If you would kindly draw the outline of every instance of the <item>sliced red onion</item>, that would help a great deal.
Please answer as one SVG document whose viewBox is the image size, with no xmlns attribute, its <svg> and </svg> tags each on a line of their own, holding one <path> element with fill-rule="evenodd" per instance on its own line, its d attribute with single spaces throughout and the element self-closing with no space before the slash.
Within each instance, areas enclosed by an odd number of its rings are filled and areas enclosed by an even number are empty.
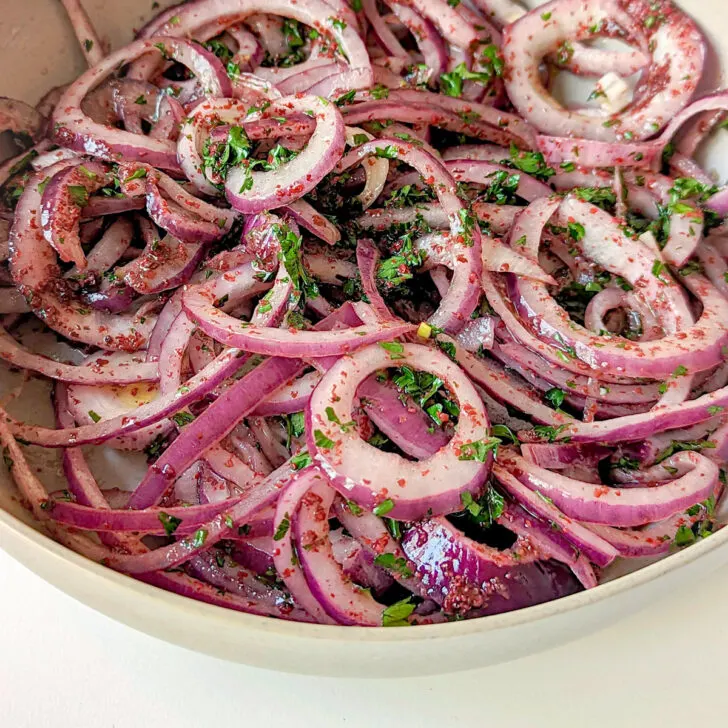
<svg viewBox="0 0 728 728">
<path fill-rule="evenodd" d="M 302 199 L 298 199 L 288 204 L 284 209 L 299 225 L 331 245 L 334 245 L 340 241 L 341 235 L 337 227 L 332 224 L 329 220 L 319 213 L 308 203 Z"/>
<path fill-rule="evenodd" d="M 156 179 L 147 179 L 146 189 L 147 211 L 154 222 L 180 241 L 191 243 L 209 243 L 219 239 L 228 232 L 234 219 L 228 210 L 222 210 L 194 197 L 165 175 L 161 175 Z M 168 195 L 169 199 L 163 197 L 162 191 Z M 170 206 L 170 200 L 175 203 Z"/>
<path fill-rule="evenodd" d="M 248 214 L 283 206 L 297 199 L 317 185 L 334 167 L 344 148 L 344 124 L 337 107 L 316 97 L 306 96 L 301 98 L 289 97 L 276 103 L 268 111 L 274 116 L 277 109 L 286 113 L 297 112 L 301 113 L 312 112 L 317 123 L 306 149 L 279 169 L 271 172 L 252 172 L 242 167 L 233 168 L 227 175 L 226 192 L 229 202 L 239 211 Z M 252 186 L 248 181 L 252 178 Z"/>
<path fill-rule="evenodd" d="M 408 62 L 411 56 L 403 46 L 378 11 L 376 0 L 362 0 L 362 6 L 364 15 L 369 23 L 380 44 L 389 55 L 395 57 L 403 59 Z"/>
<path fill-rule="evenodd" d="M 106 169 L 99 163 L 90 163 L 66 168 L 56 173 L 47 183 L 43 192 L 40 215 L 44 236 L 64 262 L 74 262 L 80 269 L 85 269 L 87 264 L 79 237 L 79 225 L 83 209 L 88 201 L 89 195 L 104 186 L 107 181 Z"/>
<path fill-rule="evenodd" d="M 562 137 L 539 135 L 537 141 L 538 149 L 544 156 L 546 162 L 552 165 L 577 164 L 584 168 L 618 166 L 628 168 L 651 169 L 660 158 L 662 151 L 658 146 L 650 143 L 585 140 Z"/>
<path fill-rule="evenodd" d="M 394 13 L 413 35 L 427 67 L 432 70 L 433 77 L 438 78 L 444 72 L 447 64 L 447 53 L 444 42 L 438 33 L 432 21 L 436 14 L 435 12 L 430 18 L 425 17 L 419 12 L 405 4 L 391 1 L 390 5 Z"/>
<path fill-rule="evenodd" d="M 367 210 L 379 197 L 385 187 L 390 166 L 386 159 L 370 158 L 364 160 L 363 167 L 366 177 L 365 187 L 357 197 L 361 204 L 362 210 Z M 370 141 L 374 138 L 371 134 L 357 127 L 346 126 L 346 143 L 353 147 L 362 143 L 358 136 Z"/>
<path fill-rule="evenodd" d="M 82 270 L 76 266 L 66 274 L 67 278 L 73 279 L 86 274 L 92 274 L 101 275 L 112 267 L 123 255 L 131 243 L 134 235 L 134 230 L 130 221 L 125 218 L 120 218 L 109 226 L 99 241 L 86 256 L 86 267 Z"/>
<path fill-rule="evenodd" d="M 5 97 L 0 97 L 0 128 L 1 132 L 10 131 L 16 134 L 26 133 L 35 141 L 40 141 L 45 132 L 46 120 L 37 110 L 21 101 Z"/>
<path fill-rule="evenodd" d="M 378 290 L 376 282 L 376 278 L 380 256 L 379 252 L 370 240 L 364 239 L 357 244 L 357 262 L 364 291 L 372 307 L 382 321 L 394 321 L 398 319 L 390 311 Z"/>
<path fill-rule="evenodd" d="M 81 48 L 90 68 L 103 61 L 104 51 L 100 40 L 87 14 L 79 0 L 61 0 L 66 11 Z"/>
<path fill-rule="evenodd" d="M 299 560 L 311 593 L 330 617 L 340 624 L 354 624 L 364 626 L 381 626 L 383 622 L 384 605 L 377 603 L 368 591 L 354 584 L 346 576 L 334 557 L 329 536 L 329 526 L 327 517 L 337 493 L 319 478 L 302 497 L 298 512 L 292 516 L 293 535 Z"/>
<path fill-rule="evenodd" d="M 378 429 L 405 453 L 416 459 L 425 460 L 447 445 L 449 437 L 442 429 L 432 429 L 432 422 L 422 409 L 410 400 L 403 403 L 396 389 L 379 382 L 371 376 L 358 387 L 357 394 L 367 414 Z"/>
<path fill-rule="evenodd" d="M 186 244 L 169 235 L 161 240 L 155 240 L 147 246 L 142 254 L 117 272 L 131 288 L 144 295 L 158 293 L 169 290 L 188 282 L 204 255 L 204 246 L 198 243 Z"/>
<path fill-rule="evenodd" d="M 263 616 L 282 618 L 302 622 L 312 621 L 308 613 L 295 604 L 286 592 L 263 582 L 252 575 L 241 570 L 235 563 L 229 563 L 225 556 L 220 557 L 224 565 L 220 566 L 218 557 L 208 552 L 193 557 L 187 567 L 192 575 L 208 583 L 224 594 L 240 600 L 243 604 L 240 609 Z"/>
<path fill-rule="evenodd" d="M 550 524 L 532 515 L 516 504 L 506 503 L 502 514 L 498 519 L 498 523 L 519 536 L 528 539 L 543 557 L 557 560 L 567 564 L 585 589 L 594 588 L 598 583 L 597 577 L 588 559 L 582 554 Z"/>
<path fill-rule="evenodd" d="M 360 327 L 323 333 L 293 329 L 277 329 L 239 321 L 227 315 L 202 293 L 190 289 L 183 299 L 184 308 L 204 332 L 227 346 L 238 346 L 250 352 L 273 356 L 281 354 L 291 358 L 332 356 L 342 354 L 364 345 L 402 335 L 412 330 L 413 326 L 404 322 Z"/>
<path fill-rule="evenodd" d="M 512 169 L 499 165 L 477 160 L 455 160 L 446 162 L 446 166 L 457 181 L 472 182 L 478 184 L 488 185 L 491 177 L 501 170 L 518 176 L 519 180 L 518 189 L 518 195 L 529 202 L 540 198 L 547 197 L 551 194 L 551 189 L 545 184 L 523 173 L 514 173 Z"/>
<path fill-rule="evenodd" d="M 517 476 L 497 461 L 494 468 L 494 476 L 503 487 L 523 508 L 541 518 L 547 522 L 556 524 L 554 528 L 589 558 L 594 563 L 600 566 L 605 566 L 612 562 L 618 555 L 617 549 L 609 543 L 576 521 L 563 514 L 553 503 L 549 497 L 543 498 L 536 490 L 532 490 L 521 482 Z M 525 467 L 535 467 L 527 463 Z"/>
<path fill-rule="evenodd" d="M 151 25 L 145 32 L 180 36 L 189 34 L 211 23 L 220 28 L 219 21 L 221 17 L 225 18 L 225 23 L 231 25 L 254 16 L 259 23 L 280 22 L 275 16 L 289 17 L 316 29 L 330 42 L 335 42 L 351 68 L 371 71 L 371 67 L 367 51 L 357 32 L 358 23 L 353 12 L 340 1 L 335 6 L 322 0 L 311 0 L 304 6 L 292 0 L 277 0 L 273 3 L 260 0 L 251 3 L 246 0 L 235 0 L 231 3 L 227 0 L 210 0 L 181 8 L 174 16 L 165 18 Z M 286 51 L 287 47 L 281 46 L 279 51 L 269 46 L 268 51 L 273 55 Z M 364 87 L 370 86 L 371 76 L 364 78 Z M 262 36 L 265 46 L 270 36 Z M 257 31 L 260 36 L 261 26 L 257 24 Z M 269 17 L 257 13 L 271 13 Z"/>
<path fill-rule="evenodd" d="M 302 500 L 310 488 L 321 481 L 321 475 L 314 469 L 310 468 L 301 472 L 294 480 L 288 489 L 279 499 L 274 519 L 274 527 L 276 535 L 281 534 L 277 541 L 277 546 L 273 553 L 274 564 L 278 573 L 295 599 L 319 622 L 325 624 L 335 624 L 336 620 L 329 615 L 311 589 L 301 567 L 297 544 L 294 544 L 292 524 Z"/>
<path fill-rule="evenodd" d="M 578 586 L 568 572 L 546 562 L 539 561 L 537 552 L 527 538 L 520 537 L 511 548 L 503 551 L 480 544 L 461 534 L 446 519 L 433 519 L 416 524 L 405 534 L 402 545 L 407 557 L 413 562 L 430 598 L 441 604 L 446 612 L 460 614 L 475 611 L 480 614 L 495 614 L 552 600 L 578 591 Z"/>
<path fill-rule="evenodd" d="M 175 146 L 172 142 L 148 137 L 109 127 L 90 120 L 80 108 L 81 102 L 90 91 L 96 87 L 120 66 L 148 53 L 154 53 L 160 56 L 159 43 L 164 49 L 164 53 L 181 62 L 189 65 L 198 76 L 205 89 L 217 95 L 230 95 L 229 79 L 218 59 L 203 48 L 190 42 L 166 37 L 137 41 L 110 55 L 101 63 L 88 71 L 78 79 L 65 91 L 54 112 L 54 139 L 63 146 L 111 161 L 121 158 L 130 161 L 139 161 L 164 169 L 178 170 Z"/>
<path fill-rule="evenodd" d="M 459 458 L 467 455 L 467 445 L 487 437 L 488 421 L 484 409 L 476 404 L 476 393 L 470 384 L 444 355 L 432 349 L 416 345 L 395 343 L 387 346 L 394 349 L 394 358 L 388 349 L 377 345 L 361 349 L 352 356 L 341 360 L 330 369 L 314 392 L 307 411 L 307 440 L 310 453 L 340 492 L 368 509 L 382 508 L 383 502 L 393 518 L 404 520 L 414 519 L 431 510 L 436 514 L 453 512 L 461 506 L 460 496 L 464 492 L 477 493 L 487 476 L 490 457 L 484 462 Z M 391 367 L 393 362 L 430 372 L 441 378 L 462 404 L 468 402 L 469 406 L 463 409 L 452 440 L 431 458 L 414 463 L 406 461 L 396 455 L 378 450 L 360 439 L 358 432 L 340 425 L 352 422 L 352 405 L 359 384 L 379 369 Z"/>
<path fill-rule="evenodd" d="M 345 171 L 357 161 L 371 155 L 382 154 L 378 150 L 392 150 L 396 156 L 412 166 L 419 172 L 426 184 L 433 185 L 439 201 L 448 216 L 452 240 L 458 243 L 458 247 L 450 251 L 454 274 L 448 294 L 441 302 L 437 312 L 430 318 L 429 323 L 444 329 L 449 333 L 456 333 L 477 305 L 478 293 L 473 284 L 480 274 L 481 235 L 478 226 L 472 221 L 459 198 L 453 192 L 454 182 L 441 162 L 411 144 L 395 139 L 385 139 L 366 143 L 354 149 L 345 156 L 336 168 L 338 172 Z"/>
<path fill-rule="evenodd" d="M 83 308 L 75 308 L 72 295 L 60 274 L 53 250 L 43 237 L 40 219 L 41 195 L 39 188 L 46 176 L 45 170 L 34 176 L 26 186 L 25 192 L 18 204 L 10 239 L 11 252 L 10 269 L 17 286 L 37 316 L 52 328 L 72 340 L 80 341 L 108 349 L 134 351 L 143 347 L 154 325 L 154 318 L 150 316 L 143 321 L 134 314 L 113 315 Z M 49 168 L 50 176 L 61 170 Z"/>
<path fill-rule="evenodd" d="M 661 14 L 660 20 L 649 27 L 643 23 L 652 11 L 648 3 L 638 3 L 627 12 L 618 5 L 605 5 L 595 0 L 555 0 L 531 11 L 504 30 L 503 48 L 508 67 L 505 82 L 510 99 L 527 120 L 543 132 L 557 136 L 573 136 L 608 142 L 624 138 L 625 134 L 636 140 L 645 139 L 661 129 L 686 106 L 696 89 L 702 74 L 706 49 L 704 40 L 694 21 L 670 3 L 659 1 L 657 9 Z M 544 56 L 557 50 L 561 44 L 590 38 L 590 28 L 600 28 L 612 21 L 632 34 L 638 29 L 650 43 L 653 61 L 638 87 L 635 99 L 625 111 L 608 117 L 567 110 L 555 101 L 542 85 L 539 75 L 539 66 Z"/>
<path fill-rule="evenodd" d="M 693 467 L 689 473 L 668 484 L 650 488 L 613 488 L 585 483 L 545 470 L 514 455 L 499 459 L 496 467 L 506 469 L 531 490 L 549 499 L 568 516 L 589 522 L 617 526 L 637 526 L 667 518 L 709 497 L 715 486 L 719 473 L 716 465 L 698 453 L 684 452 L 669 457 L 666 463 L 672 467 L 679 463 L 686 463 Z"/>
</svg>

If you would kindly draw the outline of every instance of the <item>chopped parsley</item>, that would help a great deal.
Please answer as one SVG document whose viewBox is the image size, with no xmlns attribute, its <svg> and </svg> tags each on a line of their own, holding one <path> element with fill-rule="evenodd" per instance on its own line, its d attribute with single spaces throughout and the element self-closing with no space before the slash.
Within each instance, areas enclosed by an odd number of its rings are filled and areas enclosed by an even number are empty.
<svg viewBox="0 0 728 728">
<path fill-rule="evenodd" d="M 616 204 L 616 195 L 612 189 L 607 187 L 583 187 L 572 190 L 574 194 L 583 201 L 591 203 L 601 208 L 611 212 Z"/>
<path fill-rule="evenodd" d="M 89 194 L 87 189 L 82 185 L 69 185 L 67 189 L 71 202 L 81 209 L 87 206 L 89 202 Z"/>
<path fill-rule="evenodd" d="M 202 547 L 207 539 L 208 533 L 207 529 L 198 529 L 192 536 L 191 544 L 193 548 L 198 549 Z"/>
<path fill-rule="evenodd" d="M 564 391 L 557 387 L 555 387 L 550 389 L 544 393 L 544 399 L 557 409 L 561 407 L 564 402 L 566 394 Z"/>
<path fill-rule="evenodd" d="M 489 44 L 476 54 L 481 71 L 475 71 L 469 70 L 464 62 L 459 64 L 449 73 L 440 74 L 440 91 L 446 95 L 454 97 L 462 97 L 464 81 L 473 81 L 485 85 L 489 84 L 494 78 L 502 76 L 504 68 L 504 62 L 499 52 L 498 47 L 493 44 Z"/>
<path fill-rule="evenodd" d="M 297 300 L 315 298 L 319 295 L 318 286 L 312 277 L 304 267 L 301 256 L 302 252 L 302 237 L 295 234 L 287 224 L 274 224 L 271 229 L 278 239 L 281 249 L 279 256 L 291 280 Z"/>
<path fill-rule="evenodd" d="M 164 529 L 167 536 L 171 537 L 175 532 L 181 523 L 182 520 L 165 512 L 160 512 L 158 517 Z"/>
<path fill-rule="evenodd" d="M 510 158 L 501 162 L 505 165 L 515 168 L 540 180 L 545 181 L 556 174 L 555 170 L 546 163 L 543 154 L 539 152 L 520 151 L 513 143 L 510 148 Z"/>
<path fill-rule="evenodd" d="M 229 128 L 227 139 L 223 142 L 214 143 L 208 136 L 203 145 L 202 154 L 203 166 L 211 172 L 224 180 L 231 168 L 239 166 L 248 158 L 252 150 L 252 145 L 244 129 L 239 126 L 233 126 Z"/>
<path fill-rule="evenodd" d="M 497 457 L 498 448 L 501 443 L 500 439 L 496 437 L 491 437 L 461 445 L 460 450 L 459 460 L 464 461 L 476 461 L 485 463 L 491 453 Z"/>
<path fill-rule="evenodd" d="M 397 149 L 392 145 L 388 145 L 385 147 L 379 147 L 375 148 L 374 153 L 376 157 L 388 159 L 398 159 L 398 154 Z"/>
<path fill-rule="evenodd" d="M 323 449 L 331 449 L 335 445 L 334 441 L 325 436 L 323 432 L 318 429 L 314 431 L 314 440 L 317 447 Z"/>
<path fill-rule="evenodd" d="M 561 425 L 556 427 L 550 426 L 538 425 L 533 428 L 534 434 L 541 438 L 547 439 L 551 443 L 555 442 L 561 433 L 568 429 L 568 425 Z M 562 439 L 561 442 L 566 442 L 568 439 Z"/>
<path fill-rule="evenodd" d="M 307 451 L 303 451 L 296 455 L 291 458 L 291 465 L 294 469 L 298 471 L 303 469 L 307 467 L 312 464 L 312 459 L 310 455 Z"/>
<path fill-rule="evenodd" d="M 379 346 L 384 349 L 390 353 L 390 359 L 395 360 L 404 358 L 403 351 L 404 353 L 404 346 L 399 342 L 379 342 Z"/>
<path fill-rule="evenodd" d="M 654 463 L 658 464 L 664 461 L 673 455 L 677 453 L 686 451 L 699 452 L 705 449 L 712 449 L 716 448 L 716 443 L 711 441 L 704 440 L 702 441 L 672 441 L 671 444 L 656 457 Z"/>
<path fill-rule="evenodd" d="M 182 427 L 193 422 L 196 418 L 189 412 L 183 410 L 173 415 L 171 418 L 175 423 L 178 427 Z"/>
<path fill-rule="evenodd" d="M 381 517 L 386 515 L 394 509 L 395 503 L 390 499 L 385 499 L 380 503 L 373 509 L 373 513 L 377 516 Z"/>
<path fill-rule="evenodd" d="M 124 182 L 127 183 L 139 179 L 145 178 L 147 175 L 147 170 L 142 167 L 138 167 L 132 174 L 125 178 Z"/>
<path fill-rule="evenodd" d="M 408 619 L 414 610 L 415 606 L 411 601 L 411 597 L 406 598 L 384 609 L 382 617 L 382 627 L 396 627 L 409 625 Z"/>
<path fill-rule="evenodd" d="M 463 512 L 469 520 L 482 527 L 487 528 L 494 524 L 502 514 L 505 506 L 505 501 L 502 495 L 490 485 L 485 493 L 476 501 L 470 492 L 465 492 L 461 494 L 461 500 L 464 510 Z"/>
<path fill-rule="evenodd" d="M 391 192 L 389 198 L 385 201 L 384 206 L 387 207 L 401 208 L 410 207 L 420 204 L 432 201 L 434 198 L 434 193 L 428 188 L 422 189 L 409 183 Z"/>
<path fill-rule="evenodd" d="M 403 578 L 411 578 L 413 575 L 413 571 L 409 568 L 407 560 L 401 557 L 397 557 L 393 554 L 389 553 L 383 553 L 374 558 L 374 564 L 393 572 L 399 575 Z"/>
<path fill-rule="evenodd" d="M 520 174 L 515 173 L 510 174 L 504 170 L 500 170 L 487 176 L 486 179 L 490 185 L 484 191 L 482 197 L 482 201 L 495 203 L 501 205 L 511 205 L 516 203 L 517 193 L 520 181 Z"/>
<path fill-rule="evenodd" d="M 284 517 L 278 525 L 273 537 L 274 541 L 279 541 L 283 539 L 288 532 L 290 527 L 290 517 L 287 512 Z"/>
</svg>

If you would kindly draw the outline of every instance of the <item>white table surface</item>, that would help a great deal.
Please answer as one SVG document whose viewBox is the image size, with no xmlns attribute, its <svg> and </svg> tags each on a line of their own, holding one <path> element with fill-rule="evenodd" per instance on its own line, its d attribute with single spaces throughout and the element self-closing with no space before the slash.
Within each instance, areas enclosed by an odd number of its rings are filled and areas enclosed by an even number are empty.
<svg viewBox="0 0 728 728">
<path fill-rule="evenodd" d="M 504 665 L 444 677 L 362 681 L 286 675 L 226 663 L 169 645 L 120 625 L 64 595 L 0 552 L 0 725 L 4 728 L 142 728 L 153 726 L 208 728 L 213 726 L 391 728 L 449 726 L 521 728 L 560 728 L 725 726 L 722 704 L 728 682 L 728 569 L 718 573 L 691 593 L 677 594 L 614 627 L 561 648 Z"/>
</svg>

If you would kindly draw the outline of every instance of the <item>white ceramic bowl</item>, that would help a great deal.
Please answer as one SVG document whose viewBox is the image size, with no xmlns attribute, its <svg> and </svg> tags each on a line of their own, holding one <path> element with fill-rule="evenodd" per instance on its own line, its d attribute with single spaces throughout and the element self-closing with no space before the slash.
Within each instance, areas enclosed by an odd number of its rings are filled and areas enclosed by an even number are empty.
<svg viewBox="0 0 728 728">
<path fill-rule="evenodd" d="M 483 619 L 415 628 L 377 629 L 319 626 L 260 618 L 196 602 L 153 588 L 85 559 L 46 537 L 17 502 L 14 488 L 3 471 L 0 475 L 0 546 L 41 577 L 86 604 L 130 626 L 170 642 L 228 660 L 284 671 L 337 676 L 387 677 L 446 673 L 506 661 L 572 640 L 611 623 L 658 600 L 671 591 L 687 589 L 728 561 L 728 528 L 675 555 L 604 583 L 595 589 L 535 607 Z M 58 0 L 4 1 L 0 21 L 0 94 L 35 103 L 50 87 L 72 80 L 85 67 Z M 137 27 L 151 14 L 151 0 L 84 0 L 99 32 L 116 47 L 130 40 L 132 27 Z M 686 0 L 681 4 L 699 20 L 713 46 L 706 89 L 720 85 L 720 68 L 728 68 L 728 32 L 728 21 L 723 0 Z M 50 425 L 45 384 L 33 382 L 10 410 L 25 418 Z M 709 162 L 725 176 L 728 169 L 721 149 L 726 139 L 708 151 Z M 13 385 L 13 377 L 0 370 L 0 392 Z"/>
</svg>

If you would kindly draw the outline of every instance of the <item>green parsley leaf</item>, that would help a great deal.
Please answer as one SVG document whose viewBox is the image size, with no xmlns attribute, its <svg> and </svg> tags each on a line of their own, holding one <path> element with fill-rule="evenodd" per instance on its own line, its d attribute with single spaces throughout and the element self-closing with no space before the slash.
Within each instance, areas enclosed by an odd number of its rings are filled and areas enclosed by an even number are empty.
<svg viewBox="0 0 728 728">
<path fill-rule="evenodd" d="M 399 342 L 379 342 L 379 346 L 384 349 L 390 353 L 390 359 L 394 360 L 403 359 L 404 346 Z"/>
<path fill-rule="evenodd" d="M 567 222 L 567 229 L 569 234 L 572 239 L 578 242 L 584 238 L 586 232 L 585 227 L 581 223 L 573 222 Z"/>
<path fill-rule="evenodd" d="M 350 104 L 354 101 L 356 93 L 356 89 L 352 89 L 352 90 L 340 96 L 334 101 L 337 106 L 342 106 Z"/>
<path fill-rule="evenodd" d="M 455 344 L 451 342 L 436 340 L 437 345 L 452 361 L 457 362 L 457 350 Z"/>
<path fill-rule="evenodd" d="M 314 439 L 316 446 L 322 449 L 331 449 L 336 444 L 332 440 L 325 436 L 323 432 L 318 429 L 314 431 Z"/>
<path fill-rule="evenodd" d="M 652 267 L 652 275 L 654 276 L 663 282 L 667 282 L 669 280 L 661 277 L 666 271 L 666 266 L 663 262 L 659 260 L 655 260 Z"/>
<path fill-rule="evenodd" d="M 409 568 L 407 560 L 401 557 L 397 557 L 393 554 L 389 553 L 383 553 L 375 557 L 374 564 L 380 567 L 399 574 L 403 578 L 411 578 L 413 574 L 412 570 Z"/>
<path fill-rule="evenodd" d="M 411 601 L 411 596 L 388 607 L 383 611 L 382 620 L 382 626 L 387 627 L 409 626 L 408 618 L 413 613 L 415 606 Z"/>
<path fill-rule="evenodd" d="M 515 168 L 540 180 L 546 181 L 556 173 L 554 169 L 546 164 L 543 154 L 539 152 L 533 152 L 521 151 L 513 143 L 510 148 L 510 158 L 502 163 Z"/>
<path fill-rule="evenodd" d="M 123 181 L 126 183 L 135 180 L 147 177 L 147 170 L 142 167 L 138 168 L 130 175 Z"/>
<path fill-rule="evenodd" d="M 347 509 L 355 516 L 360 516 L 365 511 L 358 504 L 351 500 L 347 500 L 346 505 Z"/>
<path fill-rule="evenodd" d="M 81 209 L 87 206 L 89 202 L 89 194 L 86 188 L 82 185 L 69 185 L 67 189 L 71 202 Z"/>
<path fill-rule="evenodd" d="M 285 513 L 284 517 L 278 525 L 273 537 L 274 541 L 279 541 L 283 539 L 287 533 L 290 527 L 290 517 L 288 513 Z"/>
<path fill-rule="evenodd" d="M 584 201 L 589 202 L 608 211 L 616 205 L 616 195 L 612 189 L 607 187 L 601 188 L 596 188 L 583 187 L 575 189 L 571 191 L 578 197 Z"/>
<path fill-rule="evenodd" d="M 300 300 L 315 298 L 319 295 L 318 287 L 314 280 L 303 265 L 302 258 L 302 237 L 297 235 L 285 224 L 274 224 L 271 229 L 278 239 L 281 250 L 279 254 L 294 287 L 296 297 Z"/>
<path fill-rule="evenodd" d="M 198 529 L 192 536 L 191 544 L 193 548 L 201 548 L 204 544 L 206 540 L 209 532 L 205 529 Z"/>
<path fill-rule="evenodd" d="M 164 529 L 167 536 L 170 537 L 174 534 L 177 529 L 182 522 L 182 519 L 170 515 L 165 512 L 160 512 L 158 517 Z"/>
<path fill-rule="evenodd" d="M 499 438 L 503 442 L 509 442 L 513 444 L 517 444 L 518 440 L 516 436 L 510 428 L 501 424 L 496 424 L 491 427 L 491 436 Z"/>
<path fill-rule="evenodd" d="M 377 147 L 374 151 L 376 156 L 380 158 L 393 159 L 397 159 L 398 157 L 397 149 L 393 145 L 388 145 L 385 147 Z"/>
<path fill-rule="evenodd" d="M 381 84 L 377 84 L 369 90 L 370 95 L 377 100 L 385 99 L 389 97 L 389 88 Z"/>
<path fill-rule="evenodd" d="M 495 458 L 497 456 L 498 448 L 501 443 L 499 438 L 491 437 L 461 445 L 460 450 L 459 460 L 464 461 L 478 461 L 482 463 L 486 462 L 491 452 Z"/>
<path fill-rule="evenodd" d="M 291 465 L 294 469 L 298 471 L 304 469 L 312 464 L 312 459 L 309 453 L 305 450 L 291 458 Z"/>
<path fill-rule="evenodd" d="M 172 415 L 171 419 L 172 419 L 178 427 L 182 427 L 193 422 L 196 418 L 189 412 L 184 410 Z"/>
<path fill-rule="evenodd" d="M 686 525 L 681 525 L 677 531 L 675 537 L 674 542 L 677 547 L 681 548 L 696 542 L 696 537 L 691 528 Z"/>
<path fill-rule="evenodd" d="M 545 438 L 550 442 L 555 442 L 559 436 L 564 430 L 568 429 L 568 425 L 561 425 L 557 427 L 538 425 L 533 428 L 534 434 L 541 438 Z"/>
<path fill-rule="evenodd" d="M 384 516 L 393 510 L 395 503 L 390 499 L 384 500 L 378 505 L 373 509 L 373 513 L 378 516 Z"/>
<path fill-rule="evenodd" d="M 483 496 L 477 500 L 473 499 L 472 493 L 467 492 L 461 493 L 461 500 L 464 509 L 464 513 L 470 521 L 484 528 L 488 528 L 495 523 L 502 514 L 505 507 L 505 501 L 502 495 L 490 485 Z"/>
<path fill-rule="evenodd" d="M 544 399 L 557 409 L 561 407 L 565 399 L 566 393 L 558 387 L 554 387 L 545 392 Z"/>
</svg>

